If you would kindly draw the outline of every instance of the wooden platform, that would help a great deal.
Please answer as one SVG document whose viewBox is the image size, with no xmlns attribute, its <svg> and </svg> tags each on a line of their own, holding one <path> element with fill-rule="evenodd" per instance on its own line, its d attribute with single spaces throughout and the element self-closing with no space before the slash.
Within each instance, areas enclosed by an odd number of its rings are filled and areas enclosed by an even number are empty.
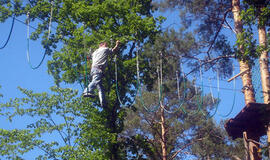
<svg viewBox="0 0 270 160">
<path fill-rule="evenodd" d="M 226 122 L 224 126 L 229 136 L 230 136 L 234 139 L 243 137 L 243 132 L 246 131 L 249 133 L 251 133 L 255 136 L 259 136 L 260 137 L 266 134 L 266 126 L 270 121 L 270 104 L 256 103 L 249 103 L 237 114 L 235 118 L 230 119 Z"/>
</svg>

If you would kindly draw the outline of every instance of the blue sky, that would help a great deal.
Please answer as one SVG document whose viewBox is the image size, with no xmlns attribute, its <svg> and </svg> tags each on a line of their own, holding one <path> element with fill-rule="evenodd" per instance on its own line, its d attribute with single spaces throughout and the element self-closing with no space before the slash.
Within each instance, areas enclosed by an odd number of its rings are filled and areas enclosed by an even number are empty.
<svg viewBox="0 0 270 160">
<path fill-rule="evenodd" d="M 27 61 L 26 50 L 27 52 L 27 26 L 17 21 L 15 21 L 14 29 L 8 44 L 4 49 L 0 50 L 0 71 L 1 75 L 0 82 L 1 87 L 0 92 L 4 97 L 0 99 L 0 102 L 4 102 L 11 98 L 20 97 L 22 96 L 17 88 L 18 86 L 38 92 L 48 92 L 50 87 L 54 85 L 53 79 L 47 72 L 47 61 L 51 57 L 46 57 L 44 62 L 41 67 L 35 70 L 31 69 Z M 220 92 L 219 98 L 222 99 L 217 113 L 214 118 L 218 121 L 224 118 L 218 115 L 221 114 L 227 114 L 232 106 L 233 102 L 233 82 L 229 83 L 225 81 L 220 81 Z M 33 66 L 37 66 L 42 58 L 44 51 L 39 42 L 30 41 L 30 59 Z M 214 97 L 218 97 L 216 74 L 210 73 L 204 73 L 203 76 L 205 94 L 210 92 L 210 87 L 211 85 Z M 239 90 L 243 87 L 239 78 L 237 78 L 236 84 L 237 94 L 233 112 L 226 118 L 233 118 L 241 109 L 245 105 L 243 95 Z M 4 23 L 0 23 L 0 46 L 2 46 L 6 40 L 11 26 L 12 19 L 10 18 Z M 0 117 L 1 122 L 0 127 L 5 129 L 22 128 L 27 120 L 18 120 L 11 124 L 4 118 Z M 171 17 L 162 25 L 166 27 L 174 23 L 179 23 L 178 14 L 168 12 L 161 15 Z M 231 31 L 225 28 L 223 32 L 227 32 L 229 37 L 230 35 L 232 41 L 235 38 Z M 79 84 L 75 84 L 68 87 L 81 90 Z M 25 21 L 25 17 L 18 17 L 21 21 Z M 239 67 L 236 67 L 235 73 L 239 73 Z M 213 78 L 209 83 L 208 77 Z M 188 72 L 188 68 L 186 68 L 186 73 Z M 199 80 L 197 84 L 201 84 Z M 33 32 L 33 29 L 29 30 Z"/>
</svg>

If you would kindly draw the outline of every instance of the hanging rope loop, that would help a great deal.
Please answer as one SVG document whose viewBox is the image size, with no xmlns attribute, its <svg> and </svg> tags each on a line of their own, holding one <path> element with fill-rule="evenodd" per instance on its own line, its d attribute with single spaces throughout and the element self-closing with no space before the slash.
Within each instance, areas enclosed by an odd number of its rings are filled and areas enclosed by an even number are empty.
<svg viewBox="0 0 270 160">
<path fill-rule="evenodd" d="M 30 68 L 34 70 L 39 68 L 43 62 L 46 56 L 46 52 L 44 53 L 42 58 L 40 62 L 37 66 L 33 67 L 33 66 L 30 61 L 30 56 L 29 52 L 30 48 L 29 50 L 30 46 L 30 13 L 28 10 L 27 15 L 27 21 L 26 19 L 27 25 L 27 60 L 30 67 Z"/>
<path fill-rule="evenodd" d="M 113 59 L 115 63 L 115 76 L 116 90 L 117 98 L 119 102 L 122 107 L 129 107 L 135 104 L 136 98 L 139 91 L 140 86 L 139 77 L 139 55 L 138 53 L 139 51 L 137 46 L 136 57 L 136 64 L 137 62 L 136 66 L 137 70 L 136 72 L 137 76 L 136 90 L 133 102 L 132 101 L 130 105 L 125 105 L 122 101 L 120 97 L 120 94 L 118 84 L 118 71 L 117 60 L 117 56 L 116 53 Z"/>
<path fill-rule="evenodd" d="M 16 18 L 15 13 L 13 16 L 12 23 L 9 34 L 8 33 L 8 37 L 3 46 L 0 47 L 0 49 L 4 49 L 7 45 L 10 39 L 11 35 L 12 34 L 15 22 L 15 16 Z"/>
<path fill-rule="evenodd" d="M 236 97 L 236 81 L 234 78 L 233 83 L 233 89 L 234 87 L 233 91 L 234 89 L 233 102 L 232 107 L 231 107 L 229 112 L 226 114 L 225 115 L 219 114 L 220 116 L 225 118 L 229 116 L 232 112 L 234 108 Z M 233 64 L 233 72 L 232 72 L 234 76 L 235 72 L 235 68 Z"/>
</svg>

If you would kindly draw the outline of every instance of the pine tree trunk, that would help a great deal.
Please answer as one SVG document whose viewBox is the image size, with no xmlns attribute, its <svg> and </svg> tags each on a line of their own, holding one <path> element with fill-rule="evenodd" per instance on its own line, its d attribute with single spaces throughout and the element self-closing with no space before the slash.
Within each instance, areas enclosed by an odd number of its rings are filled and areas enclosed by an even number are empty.
<svg viewBox="0 0 270 160">
<path fill-rule="evenodd" d="M 247 62 L 241 60 L 239 61 L 240 67 L 240 72 L 244 71 L 244 70 L 248 69 L 249 71 L 244 74 L 241 76 L 243 85 L 243 90 L 245 98 L 245 103 L 247 104 L 252 102 L 256 102 L 255 99 L 254 91 L 252 83 L 251 72 L 250 74 L 250 68 Z M 237 39 L 240 33 L 241 34 L 243 30 L 243 26 L 240 15 L 240 0 L 232 0 L 232 10 L 234 18 L 235 29 L 237 34 Z M 250 154 L 248 158 L 250 158 L 250 160 L 260 160 L 257 149 L 259 148 L 258 144 L 251 142 L 249 142 L 249 151 Z M 244 47 L 240 45 L 239 47 L 238 45 L 238 49 L 242 54 L 244 53 L 243 48 Z M 258 137 L 251 137 L 249 138 L 256 141 L 260 138 Z M 248 135 L 251 133 L 247 133 Z"/>
<path fill-rule="evenodd" d="M 164 110 L 164 106 L 161 106 L 161 139 L 162 155 L 162 160 L 167 160 L 167 156 L 166 143 L 166 134 L 165 121 Z"/>
<path fill-rule="evenodd" d="M 270 78 L 269 74 L 268 63 L 269 63 L 268 58 L 268 52 L 265 50 L 263 50 L 260 57 L 260 66 L 261 78 L 263 95 L 264 99 L 264 103 L 269 104 L 270 102 L 270 94 L 269 96 L 270 90 L 270 83 L 269 78 Z M 258 27 L 259 37 L 259 43 L 262 48 L 266 47 L 267 43 L 266 32 L 265 25 L 260 25 L 260 23 L 261 17 L 259 17 Z M 268 124 L 267 129 L 268 144 L 270 144 L 270 124 Z M 269 148 L 269 152 L 270 154 L 270 150 Z M 269 153 L 269 157 L 270 159 L 270 155 Z M 261 8 L 260 9 L 261 11 Z"/>
<path fill-rule="evenodd" d="M 251 75 L 250 68 L 247 62 L 241 60 L 239 61 L 240 67 L 240 72 L 247 70 L 250 70 L 241 76 L 243 85 L 243 90 L 245 98 L 245 103 L 247 104 L 251 102 L 255 102 L 255 98 Z M 234 17 L 235 28 L 237 35 L 241 33 L 242 33 L 243 27 L 243 25 L 240 16 L 240 0 L 232 0 L 232 10 Z M 238 48 L 241 53 L 243 53 L 243 48 L 242 46 L 238 46 L 240 47 Z"/>
</svg>

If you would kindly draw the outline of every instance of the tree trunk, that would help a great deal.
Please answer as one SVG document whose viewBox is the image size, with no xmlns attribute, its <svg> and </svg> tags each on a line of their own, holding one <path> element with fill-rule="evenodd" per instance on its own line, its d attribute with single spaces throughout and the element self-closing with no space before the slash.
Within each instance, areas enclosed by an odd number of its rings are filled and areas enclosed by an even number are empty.
<svg viewBox="0 0 270 160">
<path fill-rule="evenodd" d="M 243 85 L 243 90 L 245 98 L 245 103 L 247 104 L 252 102 L 256 102 L 255 99 L 254 90 L 253 88 L 251 75 L 250 68 L 247 62 L 241 60 L 239 61 L 240 67 L 240 72 L 244 71 L 245 70 L 247 69 L 250 70 L 241 76 Z M 240 15 L 240 0 L 232 0 L 232 10 L 234 18 L 235 29 L 236 31 L 237 37 L 238 39 L 239 34 L 241 34 L 243 30 L 243 26 Z M 248 148 L 249 150 L 248 159 L 253 160 L 258 160 L 262 159 L 259 156 L 258 151 L 259 145 L 251 141 L 249 141 L 248 144 L 249 147 Z M 238 49 L 242 54 L 244 53 L 242 44 L 239 47 L 238 45 Z M 250 137 L 251 140 L 258 141 L 259 138 L 257 137 Z M 253 133 L 247 133 L 248 135 Z"/>
<path fill-rule="evenodd" d="M 268 124 L 267 127 L 267 140 L 269 146 L 270 143 L 270 124 Z M 268 156 L 270 160 L 270 147 L 268 147 Z"/>
<path fill-rule="evenodd" d="M 268 63 L 268 54 L 266 50 L 263 50 L 260 57 L 260 70 L 261 74 L 262 88 L 264 100 L 264 103 L 268 104 L 269 102 L 270 104 L 270 98 L 269 94 L 270 88 L 269 76 Z M 266 40 L 266 31 L 265 26 L 259 26 L 258 30 L 259 34 L 259 43 L 261 47 L 265 47 L 267 45 Z"/>
<path fill-rule="evenodd" d="M 270 94 L 269 96 L 270 90 L 270 83 L 269 78 L 270 78 L 269 74 L 268 63 L 269 63 L 268 58 L 268 52 L 265 50 L 264 49 L 261 53 L 260 60 L 259 58 L 260 66 L 261 78 L 262 86 L 262 90 L 264 99 L 264 103 L 269 104 L 270 102 Z M 259 43 L 262 48 L 266 47 L 267 43 L 266 32 L 265 25 L 261 25 L 260 23 L 261 17 L 259 16 L 258 28 L 259 36 Z M 270 144 L 270 125 L 268 124 L 267 128 L 268 144 Z M 263 8 L 259 8 L 261 12 L 261 10 Z M 269 152 L 270 154 L 270 150 L 269 148 Z M 269 153 L 269 157 L 270 159 L 270 155 Z"/>
<path fill-rule="evenodd" d="M 161 107 L 161 139 L 162 155 L 162 160 L 167 160 L 167 156 L 166 143 L 166 134 L 165 121 L 164 110 L 164 106 L 161 104 L 160 103 Z"/>
<path fill-rule="evenodd" d="M 110 133 L 113 134 L 110 141 L 108 141 L 108 147 L 109 145 L 108 153 L 106 153 L 110 155 L 110 160 L 119 160 L 119 143 L 117 141 L 118 136 L 117 125 L 117 111 L 118 105 L 115 105 L 111 108 L 105 108 L 106 110 L 107 123 L 106 126 L 109 130 Z"/>
<path fill-rule="evenodd" d="M 247 104 L 251 102 L 255 102 L 255 98 L 251 75 L 250 68 L 247 62 L 241 60 L 239 61 L 240 67 L 240 72 L 247 70 L 250 70 L 241 76 L 243 85 L 243 90 L 245 98 L 245 103 Z M 235 28 L 238 38 L 238 35 L 242 33 L 243 27 L 243 25 L 240 16 L 240 0 L 232 0 L 232 10 L 234 17 Z M 239 51 L 242 53 L 243 53 L 243 48 L 242 46 L 238 46 Z"/>
</svg>

